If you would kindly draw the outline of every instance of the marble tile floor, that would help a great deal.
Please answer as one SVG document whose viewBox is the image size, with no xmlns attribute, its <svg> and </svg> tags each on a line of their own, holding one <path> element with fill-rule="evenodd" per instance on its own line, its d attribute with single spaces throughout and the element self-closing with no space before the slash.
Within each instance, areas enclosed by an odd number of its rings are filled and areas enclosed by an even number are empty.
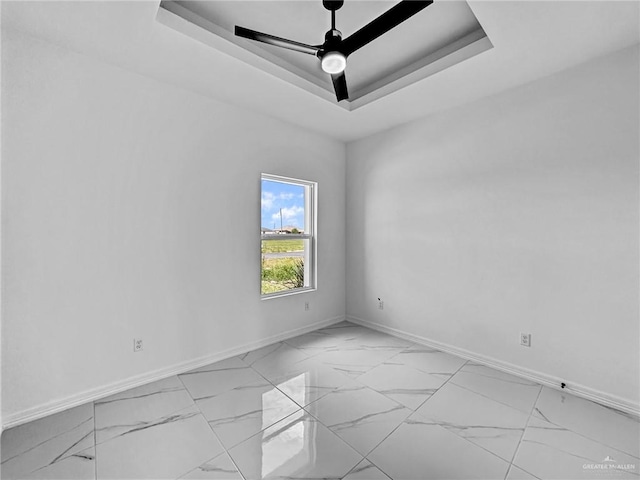
<svg viewBox="0 0 640 480">
<path fill-rule="evenodd" d="M 378 480 L 507 479 L 640 479 L 640 423 L 637 417 L 444 353 L 345 322 L 140 387 L 7 430 L 1 435 L 1 479 L 310 479 Z"/>
</svg>

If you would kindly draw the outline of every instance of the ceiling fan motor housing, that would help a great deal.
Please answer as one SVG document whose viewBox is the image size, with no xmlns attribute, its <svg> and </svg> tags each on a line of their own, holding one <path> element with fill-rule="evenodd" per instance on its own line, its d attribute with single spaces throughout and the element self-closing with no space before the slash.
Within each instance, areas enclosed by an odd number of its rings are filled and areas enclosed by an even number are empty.
<svg viewBox="0 0 640 480">
<path fill-rule="evenodd" d="M 334 51 L 340 51 L 340 47 L 342 40 L 342 35 L 340 31 L 336 29 L 332 29 L 327 31 L 325 35 L 325 41 L 322 46 L 322 47 L 318 52 L 318 57 L 322 58 L 326 53 Z"/>
<path fill-rule="evenodd" d="M 343 6 L 344 1 L 342 0 L 323 0 L 323 5 L 326 9 L 331 11 L 335 11 L 339 9 Z"/>
</svg>

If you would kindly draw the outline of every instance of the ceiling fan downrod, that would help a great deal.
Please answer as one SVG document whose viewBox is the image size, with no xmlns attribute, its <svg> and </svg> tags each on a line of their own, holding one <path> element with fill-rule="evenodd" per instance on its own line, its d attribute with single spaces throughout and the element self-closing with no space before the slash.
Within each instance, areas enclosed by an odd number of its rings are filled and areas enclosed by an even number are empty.
<svg viewBox="0 0 640 480">
<path fill-rule="evenodd" d="M 343 73 L 346 67 L 346 55 L 340 49 L 342 41 L 342 35 L 340 31 L 336 29 L 335 19 L 336 15 L 335 12 L 343 6 L 344 0 L 323 0 L 323 6 L 331 12 L 331 29 L 325 33 L 325 41 L 316 54 L 321 61 L 321 67 L 324 72 L 333 76 L 338 75 Z"/>
</svg>

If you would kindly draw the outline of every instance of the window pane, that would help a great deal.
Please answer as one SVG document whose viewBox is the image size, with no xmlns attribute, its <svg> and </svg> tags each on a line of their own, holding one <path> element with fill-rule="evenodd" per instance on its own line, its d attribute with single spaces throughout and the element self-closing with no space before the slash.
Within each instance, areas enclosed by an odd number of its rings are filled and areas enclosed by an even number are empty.
<svg viewBox="0 0 640 480">
<path fill-rule="evenodd" d="M 305 260 L 309 247 L 309 239 L 286 239 L 282 240 L 262 240 L 261 244 L 262 258 L 261 294 L 267 294 L 285 291 L 309 286 L 309 275 L 305 273 Z"/>
<path fill-rule="evenodd" d="M 305 186 L 271 180 L 263 179 L 262 184 L 261 211 L 261 225 L 263 234 L 292 233 L 303 233 L 305 229 Z"/>
<path fill-rule="evenodd" d="M 278 292 L 286 293 L 292 290 L 315 288 L 315 216 L 315 195 L 316 183 L 266 174 L 262 174 L 261 185 L 261 295 L 266 296 L 277 296 Z"/>
</svg>

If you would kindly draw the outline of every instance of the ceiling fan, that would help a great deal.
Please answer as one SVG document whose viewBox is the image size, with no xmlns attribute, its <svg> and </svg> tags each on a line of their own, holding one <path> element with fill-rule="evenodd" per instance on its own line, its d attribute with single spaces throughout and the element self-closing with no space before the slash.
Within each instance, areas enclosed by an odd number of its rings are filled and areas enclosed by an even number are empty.
<svg viewBox="0 0 640 480">
<path fill-rule="evenodd" d="M 331 12 L 331 29 L 326 32 L 324 44 L 318 45 L 309 45 L 249 29 L 235 25 L 235 35 L 252 40 L 316 56 L 320 59 L 322 70 L 331 76 L 337 100 L 340 101 L 349 98 L 344 70 L 345 70 L 348 56 L 359 49 L 382 35 L 433 3 L 433 0 L 403 0 L 359 30 L 343 40 L 341 32 L 335 28 L 335 12 L 343 6 L 344 0 L 323 0 L 323 6 Z"/>
</svg>

